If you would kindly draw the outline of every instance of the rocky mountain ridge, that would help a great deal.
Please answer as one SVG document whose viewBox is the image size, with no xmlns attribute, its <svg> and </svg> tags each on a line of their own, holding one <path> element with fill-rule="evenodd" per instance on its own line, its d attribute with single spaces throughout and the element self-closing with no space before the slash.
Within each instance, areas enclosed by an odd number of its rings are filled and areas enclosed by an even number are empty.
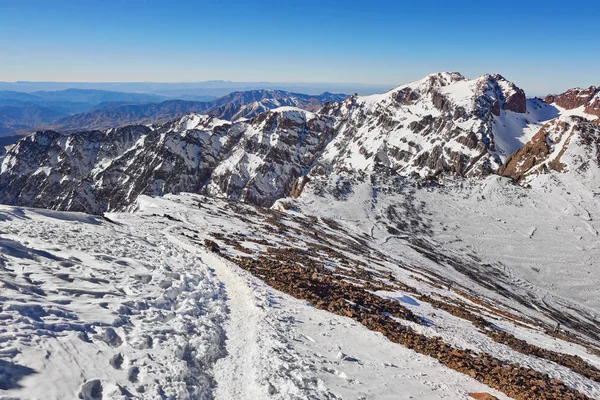
<svg viewBox="0 0 600 400">
<path fill-rule="evenodd" d="M 593 116 L 600 117 L 600 88 L 595 86 L 591 86 L 587 89 L 575 88 L 558 95 L 549 95 L 543 100 L 549 104 L 554 104 L 567 110 L 574 110 L 579 109 L 585 113 Z"/>
<path fill-rule="evenodd" d="M 3 156 L 0 171 L 1 202 L 9 204 L 20 204 L 52 209 L 85 211 L 98 214 L 108 210 L 119 209 L 131 203 L 142 193 L 157 195 L 175 192 L 208 192 L 267 206 L 278 198 L 288 194 L 295 178 L 300 175 L 313 163 L 319 147 L 331 131 L 315 114 L 294 108 L 284 108 L 262 114 L 250 123 L 244 122 L 233 124 L 210 116 L 190 115 L 178 121 L 154 127 L 138 125 L 104 131 L 91 131 L 68 134 L 51 131 L 38 132 L 18 142 Z"/>
<path fill-rule="evenodd" d="M 422 177 L 433 177 L 446 173 L 467 176 L 486 174 L 496 170 L 504 157 L 516 150 L 503 131 L 495 126 L 505 118 L 517 118 L 526 112 L 526 99 L 523 91 L 499 75 L 486 75 L 469 81 L 459 73 L 441 73 L 431 75 L 419 81 L 399 87 L 383 95 L 351 98 L 343 102 L 323 107 L 321 114 L 336 118 L 336 139 L 324 154 L 320 169 L 324 173 L 337 172 L 351 168 L 368 169 L 379 163 L 405 175 L 417 174 Z"/>
<path fill-rule="evenodd" d="M 131 124 L 161 124 L 184 116 L 191 113 L 196 113 L 212 115 L 218 118 L 234 121 L 244 118 L 251 118 L 270 109 L 285 106 L 291 106 L 313 110 L 318 108 L 327 102 L 343 100 L 347 95 L 326 93 L 314 96 L 277 90 L 254 90 L 250 91 L 234 92 L 209 102 L 199 101 L 170 100 L 157 103 L 135 104 L 117 104 L 85 113 L 72 115 L 61 119 L 49 127 L 54 130 L 70 132 L 85 130 L 104 129 Z"/>
<path fill-rule="evenodd" d="M 315 113 L 287 105 L 262 112 L 252 118 L 231 122 L 212 115 L 191 114 L 171 122 L 73 133 L 39 132 L 6 149 L 0 157 L 0 203 L 96 213 L 127 208 L 140 194 L 153 195 L 181 192 L 203 193 L 265 206 L 290 195 L 299 196 L 309 180 L 311 190 L 338 176 L 338 191 L 343 192 L 352 179 L 363 179 L 384 170 L 388 173 L 428 180 L 449 177 L 475 178 L 499 172 L 520 179 L 522 162 L 515 153 L 532 140 L 539 141 L 539 129 L 548 129 L 544 124 L 558 117 L 561 110 L 539 99 L 527 99 L 523 90 L 499 75 L 486 75 L 470 80 L 458 73 L 438 73 L 399 87 L 381 95 L 363 96 L 354 95 L 345 100 L 326 104 Z M 256 93 L 256 102 L 263 102 L 271 93 Z M 231 113 L 230 102 L 220 106 L 223 113 Z M 249 100 L 238 94 L 231 96 L 241 104 Z M 574 145 L 588 145 L 584 141 L 573 141 Z M 584 120 L 579 126 L 589 126 Z"/>
</svg>

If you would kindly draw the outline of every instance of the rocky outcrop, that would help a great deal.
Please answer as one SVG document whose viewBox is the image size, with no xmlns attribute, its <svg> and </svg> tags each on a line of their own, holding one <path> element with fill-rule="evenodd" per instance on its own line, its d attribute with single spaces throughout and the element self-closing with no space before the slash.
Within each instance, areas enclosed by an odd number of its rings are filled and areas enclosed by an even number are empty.
<svg viewBox="0 0 600 400">
<path fill-rule="evenodd" d="M 546 128 L 542 128 L 529 142 L 516 152 L 512 154 L 498 170 L 498 175 L 509 177 L 516 180 L 520 180 L 525 174 L 530 172 L 533 167 L 545 160 L 550 153 L 550 149 L 547 140 L 547 133 Z"/>
<path fill-rule="evenodd" d="M 292 189 L 289 196 L 293 198 L 299 198 L 302 193 L 306 185 L 310 180 L 310 178 L 303 176 L 294 182 Z"/>
<path fill-rule="evenodd" d="M 544 125 L 536 135 L 520 149 L 511 155 L 499 169 L 497 174 L 509 177 L 518 181 L 542 173 L 548 172 L 552 170 L 560 172 L 571 170 L 586 171 L 593 166 L 600 167 L 600 127 L 598 122 L 593 122 L 585 118 L 573 116 L 558 118 Z"/>
<path fill-rule="evenodd" d="M 514 92 L 507 97 L 502 109 L 508 110 L 519 113 L 527 113 L 526 98 L 525 92 L 521 89 L 517 88 Z"/>
<path fill-rule="evenodd" d="M 398 91 L 393 97 L 395 101 L 399 104 L 406 105 L 414 104 L 414 102 L 418 100 L 420 96 L 418 92 L 414 91 L 410 88 L 405 88 L 403 89 Z"/>
<path fill-rule="evenodd" d="M 492 109 L 492 113 L 496 116 L 500 116 L 501 114 L 501 108 L 500 103 L 501 103 L 499 99 L 494 99 Z"/>
<path fill-rule="evenodd" d="M 571 89 L 561 94 L 555 95 L 549 95 L 543 100 L 549 104 L 554 104 L 565 109 L 570 110 L 576 109 L 582 107 L 584 112 L 593 116 L 600 117 L 600 88 L 595 86 L 591 86 L 587 89 L 581 89 L 579 88 Z"/>
<path fill-rule="evenodd" d="M 477 400 L 498 400 L 498 398 L 488 393 L 482 392 L 471 392 L 473 393 L 469 393 L 469 396 L 474 399 Z"/>
<path fill-rule="evenodd" d="M 525 93 L 522 89 L 518 88 L 515 84 L 507 80 L 502 76 L 498 74 L 492 75 L 484 75 L 483 78 L 479 84 L 483 91 L 487 91 L 487 95 L 493 100 L 492 111 L 494 115 L 499 116 L 501 115 L 501 110 L 507 110 L 522 114 L 527 112 L 527 101 Z"/>
</svg>

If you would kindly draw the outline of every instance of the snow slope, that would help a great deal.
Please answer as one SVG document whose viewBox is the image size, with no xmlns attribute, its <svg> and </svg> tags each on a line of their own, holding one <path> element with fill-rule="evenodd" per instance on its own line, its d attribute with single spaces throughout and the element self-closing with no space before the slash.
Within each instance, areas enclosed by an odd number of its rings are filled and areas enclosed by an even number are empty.
<svg viewBox="0 0 600 400">
<path fill-rule="evenodd" d="M 1 207 L 0 265 L 2 286 L 0 312 L 0 353 L 2 357 L 2 396 L 45 399 L 76 398 L 80 392 L 84 398 L 96 398 L 92 394 L 101 392 L 105 398 L 124 398 L 132 395 L 138 398 L 204 398 L 212 393 L 213 379 L 208 369 L 223 353 L 224 334 L 222 324 L 226 316 L 225 296 L 219 282 L 208 267 L 192 254 L 171 244 L 164 236 L 165 225 L 157 223 L 150 230 L 140 226 L 120 225 L 87 215 Z"/>
<path fill-rule="evenodd" d="M 199 196 L 185 195 L 161 198 L 141 197 L 135 213 L 111 213 L 105 219 L 79 214 L 2 206 L 0 216 L 2 300 L 0 310 L 0 350 L 3 379 L 2 395 L 29 399 L 91 398 L 110 398 L 323 399 L 346 398 L 468 398 L 468 392 L 488 392 L 502 399 L 510 398 L 466 375 L 448 368 L 434 359 L 396 344 L 352 319 L 336 315 L 276 290 L 219 254 L 211 253 L 199 243 L 217 232 L 240 235 L 243 247 L 256 254 L 264 249 L 263 241 L 279 246 L 313 238 L 297 230 L 283 235 L 265 228 L 263 210 Z M 459 277 L 442 262 L 426 258 L 399 235 L 382 237 L 377 226 L 371 231 L 372 202 L 353 210 L 334 200 L 327 200 L 337 211 L 332 213 L 348 231 L 339 240 L 350 240 L 361 231 L 370 232 L 369 246 L 389 254 L 372 266 L 434 298 L 452 297 L 479 307 L 459 293 L 432 283 L 440 273 L 452 278 L 457 288 L 470 287 L 474 293 L 497 300 L 498 305 L 525 318 L 548 319 L 542 310 L 526 309 L 509 296 L 487 289 L 467 274 Z M 600 385 L 563 366 L 541 358 L 520 353 L 487 337 L 467 321 L 434 307 L 410 291 L 377 291 L 380 298 L 392 299 L 430 322 L 426 326 L 399 320 L 427 337 L 437 336 L 459 348 L 486 352 L 496 358 L 540 371 L 591 397 L 600 396 Z M 539 347 L 577 356 L 600 368 L 600 357 L 591 354 L 585 346 L 549 336 L 532 322 L 521 325 L 483 308 L 479 311 L 502 329 Z M 291 230 L 298 212 L 290 212 L 285 220 Z M 322 224 L 323 235 L 339 234 Z M 339 262 L 323 255 L 327 266 Z M 222 254 L 243 254 L 231 247 Z M 410 265 L 420 265 L 419 279 Z M 357 190 L 355 196 L 366 201 L 368 197 Z M 324 207 L 312 199 L 312 207 Z M 362 250 L 351 257 L 362 257 Z"/>
<path fill-rule="evenodd" d="M 185 223 L 157 215 L 167 213 L 196 228 L 214 229 L 211 216 L 169 201 L 149 200 L 139 214 L 113 214 L 106 220 L 81 214 L 7 207 L 0 209 L 2 300 L 0 310 L 0 374 L 3 378 L 0 395 L 28 399 L 99 398 L 215 398 L 219 399 L 308 398 L 386 397 L 398 392 L 425 399 L 466 398 L 467 391 L 494 391 L 466 376 L 447 369 L 435 361 L 393 344 L 349 319 L 332 315 L 274 290 L 228 262 L 178 239 L 176 233 Z M 353 355 L 352 360 L 340 359 L 340 351 Z"/>
<path fill-rule="evenodd" d="M 447 180 L 440 184 L 425 185 L 393 175 L 386 177 L 384 173 L 364 179 L 331 177 L 327 183 L 312 182 L 307 185 L 301 197 L 293 205 L 308 214 L 321 214 L 356 225 L 363 232 L 387 245 L 386 252 L 398 253 L 405 259 L 410 256 L 398 243 L 415 238 L 430 242 L 444 254 L 474 260 L 483 265 L 476 266 L 467 261 L 463 272 L 431 265 L 437 273 L 454 280 L 470 269 L 488 276 L 492 284 L 507 285 L 509 290 L 515 293 L 520 291 L 528 303 L 533 302 L 539 310 L 546 310 L 553 320 L 560 320 L 560 313 L 575 316 L 586 324 L 597 325 L 600 317 L 600 304 L 599 300 L 600 274 L 595 266 L 600 258 L 598 242 L 600 204 L 598 203 L 599 183 L 592 173 L 598 169 L 591 167 L 583 174 L 554 172 L 541 175 L 530 181 L 530 189 L 517 185 L 507 178 L 492 176 L 482 180 Z"/>
<path fill-rule="evenodd" d="M 462 398 L 470 391 L 484 391 L 505 398 L 493 389 L 477 384 L 429 359 L 392 343 L 351 320 L 334 316 L 274 290 L 231 263 L 211 254 L 203 256 L 203 260 L 212 266 L 230 294 L 229 306 L 232 313 L 229 323 L 228 350 L 230 355 L 217 363 L 216 376 L 233 377 L 234 382 L 258 381 L 263 391 L 256 391 L 255 397 L 266 390 L 276 398 L 313 395 L 317 398 L 361 398 L 384 398 L 402 393 L 419 398 Z M 157 199 L 142 198 L 137 213 L 110 215 L 122 221 L 135 220 L 141 215 L 168 215 L 174 225 L 169 232 L 172 237 L 185 242 L 190 250 L 199 251 L 197 244 L 217 231 L 240 238 L 241 246 L 255 254 L 265 246 L 252 238 L 260 238 L 281 247 L 299 240 L 306 240 L 306 234 L 292 230 L 283 235 L 264 228 L 264 216 L 253 215 L 253 210 L 201 196 L 183 195 Z M 592 397 L 600 397 L 600 384 L 547 360 L 526 355 L 495 342 L 462 319 L 433 307 L 423 300 L 416 300 L 414 293 L 401 291 L 385 292 L 378 293 L 383 298 L 392 298 L 431 322 L 425 327 L 412 324 L 414 329 L 430 337 L 438 336 L 460 348 L 470 348 L 547 374 Z M 434 271 L 450 278 L 457 287 L 467 287 L 480 296 L 493 299 L 495 304 L 522 316 L 552 322 L 551 316 L 541 309 L 531 310 L 506 293 L 491 290 L 469 274 L 458 275 L 443 262 L 425 258 L 401 237 L 389 238 L 379 237 L 377 226 L 370 234 L 374 246 L 392 258 L 378 258 L 381 268 L 392 273 L 399 280 L 435 297 L 442 296 L 461 298 L 457 293 L 416 279 L 412 270 L 403 270 L 402 265 L 418 265 L 428 279 L 436 279 L 427 271 Z M 493 319 L 494 323 L 523 340 L 546 349 L 579 356 L 596 367 L 600 367 L 600 358 L 582 345 L 547 336 L 542 329 L 534 325 L 522 325 L 496 315 Z M 373 211 L 370 204 L 363 208 L 366 218 L 357 212 L 361 207 L 346 208 L 343 202 L 334 201 L 328 206 L 313 198 L 316 215 L 333 216 L 348 229 L 347 235 L 367 231 Z M 233 312 L 241 309 L 246 321 L 259 321 L 259 340 L 253 339 L 254 329 L 251 323 L 241 323 Z M 516 294 L 535 292 L 509 280 L 505 289 Z M 239 392 L 227 384 L 216 390 L 222 398 L 235 397 Z M 274 347 L 288 361 L 281 364 L 264 356 Z M 235 371 L 250 370 L 253 378 L 235 379 Z M 258 304 L 265 312 L 257 312 L 247 308 L 249 303 Z M 581 319 L 584 311 L 574 305 L 574 316 Z M 237 248 L 229 248 L 224 254 L 241 254 Z M 557 308 L 564 312 L 569 304 L 558 303 Z M 551 305 L 556 297 L 549 293 L 546 298 Z M 338 213 L 347 209 L 352 220 Z M 336 265 L 335 259 L 329 259 L 325 264 Z M 254 362 L 247 363 L 248 352 Z M 377 201 L 386 202 L 383 194 Z M 274 332 L 270 338 L 265 332 Z M 320 228 L 324 235 L 329 231 Z M 366 341 L 373 346 L 362 345 Z M 221 245 L 228 243 L 220 239 Z M 343 329 L 333 328 L 342 325 Z"/>
<path fill-rule="evenodd" d="M 598 236 L 600 228 L 598 211 L 600 207 L 598 195 L 600 187 L 588 188 L 564 174 L 544 175 L 533 181 L 531 190 L 512 185 L 506 178 L 491 177 L 484 181 L 466 185 L 453 193 L 447 188 L 417 194 L 417 199 L 427 201 L 427 208 L 432 214 L 434 235 L 449 248 L 474 252 L 487 262 L 499 264 L 513 275 L 520 285 L 536 285 L 539 296 L 547 301 L 576 302 L 596 318 L 600 317 L 600 271 L 596 268 L 600 255 Z M 553 300 L 554 295 L 561 296 Z"/>
</svg>

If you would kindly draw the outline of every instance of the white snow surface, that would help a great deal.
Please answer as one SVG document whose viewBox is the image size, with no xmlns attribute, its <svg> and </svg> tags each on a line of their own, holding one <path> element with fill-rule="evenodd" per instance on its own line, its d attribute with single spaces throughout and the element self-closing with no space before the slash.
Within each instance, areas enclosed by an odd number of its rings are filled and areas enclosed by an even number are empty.
<svg viewBox="0 0 600 400">
<path fill-rule="evenodd" d="M 189 240 L 181 234 L 193 230 L 203 236 L 212 231 L 253 233 L 251 224 L 228 209 L 226 201 L 208 201 L 202 196 L 181 194 L 155 198 L 141 196 L 135 213 L 111 213 L 104 219 L 83 214 L 0 206 L 0 278 L 3 286 L 0 295 L 0 365 L 12 377 L 0 396 L 39 399 L 94 398 L 92 388 L 101 388 L 103 398 L 236 399 L 398 399 L 468 399 L 468 392 L 488 392 L 503 400 L 508 397 L 427 357 L 398 345 L 352 320 L 315 309 L 312 305 L 279 292 L 228 261 Z M 440 336 L 457 347 L 483 350 L 500 359 L 521 364 L 543 372 L 594 398 L 600 396 L 600 385 L 552 362 L 515 352 L 478 332 L 471 324 L 413 299 L 408 292 L 381 292 L 379 296 L 395 299 L 433 323 L 427 327 L 413 327 L 429 336 Z M 320 212 L 330 212 L 341 223 L 358 231 L 371 229 L 369 191 L 355 191 L 355 199 L 364 203 L 364 207 L 347 208 L 343 203 L 311 197 L 304 199 L 304 208 L 321 207 Z M 600 366 L 600 358 L 578 345 L 545 336 L 539 329 L 518 326 L 509 320 L 498 320 L 494 323 L 516 336 L 538 346 L 580 356 L 593 365 Z M 404 261 L 427 262 L 398 238 L 380 236 L 382 250 L 401 256 Z M 433 289 L 387 261 L 385 266 L 400 279 L 427 293 L 456 296 L 446 289 Z M 493 199 L 491 182 L 480 191 Z M 539 234 L 524 230 L 523 236 Z M 377 239 L 379 229 L 370 230 Z M 450 219 L 443 224 L 454 227 Z"/>
<path fill-rule="evenodd" d="M 377 188 L 367 183 L 354 184 L 342 201 L 330 195 L 316 194 L 310 183 L 295 205 L 308 214 L 319 213 L 350 223 L 384 244 L 391 244 L 386 251 L 399 252 L 404 259 L 415 256 L 406 247 L 404 239 L 414 233 L 390 234 L 386 227 L 390 222 L 384 215 L 389 208 L 412 210 L 399 216 L 406 222 L 418 222 L 427 228 L 416 234 L 434 243 L 445 253 L 462 257 L 474 257 L 489 265 L 508 279 L 512 289 L 522 288 L 541 300 L 558 308 L 594 319 L 600 318 L 600 271 L 596 267 L 600 258 L 600 183 L 600 169 L 592 164 L 582 172 L 552 173 L 539 175 L 530 180 L 528 188 L 517 185 L 508 178 L 493 175 L 484 179 L 460 180 L 446 180 L 440 185 L 416 189 L 408 183 L 400 184 L 400 189 L 391 189 L 383 184 Z M 455 280 L 452 272 L 431 263 L 435 271 Z M 332 176 L 331 183 L 342 178 Z"/>
</svg>

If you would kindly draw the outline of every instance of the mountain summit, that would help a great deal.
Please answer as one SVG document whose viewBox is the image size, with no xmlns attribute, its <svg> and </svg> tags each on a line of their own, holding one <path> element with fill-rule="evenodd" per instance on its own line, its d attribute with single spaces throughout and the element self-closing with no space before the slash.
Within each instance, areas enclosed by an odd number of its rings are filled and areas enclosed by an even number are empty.
<svg viewBox="0 0 600 400">
<path fill-rule="evenodd" d="M 405 175 L 415 174 L 427 177 L 448 173 L 465 176 L 489 173 L 496 170 L 506 156 L 520 146 L 505 128 L 507 123 L 527 120 L 526 111 L 526 99 L 523 91 L 499 75 L 485 75 L 469 81 L 459 73 L 439 73 L 430 75 L 421 80 L 401 86 L 385 94 L 362 97 L 354 96 L 343 102 L 324 107 L 319 113 L 335 119 L 336 137 L 325 152 L 321 165 L 324 172 L 348 169 L 368 169 L 379 163 Z M 515 132 L 520 136 L 524 132 Z"/>
</svg>

